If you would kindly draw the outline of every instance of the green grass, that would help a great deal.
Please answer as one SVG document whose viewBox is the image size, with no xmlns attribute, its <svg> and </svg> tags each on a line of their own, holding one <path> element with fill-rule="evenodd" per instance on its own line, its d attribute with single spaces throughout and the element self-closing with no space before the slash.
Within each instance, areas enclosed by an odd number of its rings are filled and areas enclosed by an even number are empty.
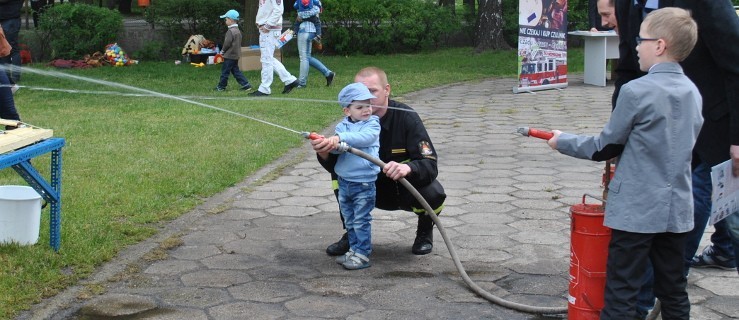
<svg viewBox="0 0 739 320">
<path fill-rule="evenodd" d="M 41 237 L 37 245 L 24 247 L 12 245 L 0 246 L 0 319 L 11 318 L 34 303 L 51 296 L 91 274 L 97 266 L 113 258 L 123 247 L 139 242 L 156 233 L 160 225 L 190 210 L 207 198 L 241 181 L 247 176 L 304 142 L 299 135 L 245 118 L 179 101 L 155 97 L 135 97 L 99 94 L 42 91 L 25 88 L 16 93 L 16 104 L 25 123 L 54 130 L 54 136 L 66 138 L 67 145 L 63 150 L 63 210 L 61 251 L 55 253 L 48 245 L 48 208 L 43 211 Z M 288 96 L 281 95 L 282 84 L 275 80 L 272 98 L 293 98 L 335 100 L 339 90 L 353 79 L 354 73 L 363 66 L 374 65 L 386 69 L 395 95 L 444 84 L 502 76 L 513 76 L 516 69 L 515 51 L 474 54 L 471 48 L 461 48 L 409 55 L 333 57 L 319 58 L 337 74 L 333 87 L 325 87 L 325 79 L 312 69 L 308 90 L 296 90 Z M 220 94 L 212 91 L 221 72 L 218 66 L 195 68 L 189 65 L 176 66 L 171 62 L 143 62 L 136 66 L 63 71 L 70 74 L 116 82 L 174 95 L 233 98 L 244 97 L 245 93 L 235 90 L 234 80 L 230 79 L 229 91 Z M 337 104 L 311 101 L 218 99 L 198 101 L 300 131 L 321 131 L 342 116 Z M 82 90 L 132 92 L 97 84 L 39 75 L 25 72 L 21 84 L 27 86 Z M 26 184 L 12 169 L 0 170 L 0 185 Z M 49 171 L 49 156 L 33 159 L 34 166 L 47 178 Z M 582 69 L 582 50 L 571 52 L 570 70 Z M 298 58 L 288 57 L 285 62 L 288 69 L 297 75 Z M 258 70 L 245 73 L 253 84 L 259 84 Z M 45 69 L 41 64 L 32 68 Z"/>
</svg>

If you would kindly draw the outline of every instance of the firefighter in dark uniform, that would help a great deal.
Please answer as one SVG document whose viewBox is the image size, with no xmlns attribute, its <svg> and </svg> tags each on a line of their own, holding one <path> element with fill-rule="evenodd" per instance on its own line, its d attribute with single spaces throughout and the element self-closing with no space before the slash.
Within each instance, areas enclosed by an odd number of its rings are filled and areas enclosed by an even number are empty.
<svg viewBox="0 0 739 320">
<path fill-rule="evenodd" d="M 436 178 L 438 173 L 436 152 L 425 128 L 418 114 L 409 106 L 389 99 L 390 89 L 385 72 L 379 68 L 369 67 L 358 71 L 354 81 L 364 83 L 376 98 L 371 100 L 373 107 L 373 113 L 379 117 L 381 126 L 379 158 L 387 164 L 376 180 L 376 207 L 385 210 L 398 210 L 411 211 L 419 215 L 415 241 L 412 247 L 412 254 L 421 255 L 431 253 L 433 246 L 433 221 L 424 209 L 405 187 L 396 180 L 404 178 L 416 188 L 438 215 L 442 209 L 446 196 L 443 188 Z M 328 140 L 311 140 L 313 147 L 322 166 L 331 173 L 335 194 L 338 194 L 337 177 L 333 170 L 338 155 L 328 153 L 337 146 L 329 145 Z M 329 246 L 326 251 L 328 255 L 342 255 L 349 249 L 346 232 L 338 242 Z"/>
</svg>

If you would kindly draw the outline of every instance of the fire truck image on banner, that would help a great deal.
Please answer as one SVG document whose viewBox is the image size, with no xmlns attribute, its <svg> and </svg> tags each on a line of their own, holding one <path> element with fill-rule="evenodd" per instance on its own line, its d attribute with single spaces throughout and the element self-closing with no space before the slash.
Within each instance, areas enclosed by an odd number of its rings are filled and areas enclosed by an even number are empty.
<svg viewBox="0 0 739 320">
<path fill-rule="evenodd" d="M 532 53 L 531 57 L 523 57 L 519 78 L 520 86 L 525 87 L 545 85 L 563 83 L 567 83 L 567 61 L 566 56 L 562 56 L 560 52 L 554 51 L 547 54 L 542 50 L 538 50 Z"/>
<path fill-rule="evenodd" d="M 563 88 L 567 86 L 567 16 L 568 0 L 519 0 L 518 77 L 518 83 L 513 89 L 514 93 L 548 89 Z"/>
</svg>

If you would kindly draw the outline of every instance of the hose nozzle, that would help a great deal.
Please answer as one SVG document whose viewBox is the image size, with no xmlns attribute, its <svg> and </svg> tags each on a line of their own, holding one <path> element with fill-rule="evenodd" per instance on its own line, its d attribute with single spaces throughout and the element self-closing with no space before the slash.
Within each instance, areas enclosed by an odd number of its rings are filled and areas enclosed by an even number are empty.
<svg viewBox="0 0 739 320">
<path fill-rule="evenodd" d="M 312 140 L 316 140 L 324 138 L 324 136 L 320 135 L 315 132 L 302 132 L 301 134 L 304 138 Z"/>
<path fill-rule="evenodd" d="M 534 129 L 527 127 L 521 127 L 517 128 L 517 133 L 519 133 L 525 136 L 529 136 L 539 138 L 545 140 L 550 140 L 554 135 L 552 132 L 535 129 Z"/>
</svg>

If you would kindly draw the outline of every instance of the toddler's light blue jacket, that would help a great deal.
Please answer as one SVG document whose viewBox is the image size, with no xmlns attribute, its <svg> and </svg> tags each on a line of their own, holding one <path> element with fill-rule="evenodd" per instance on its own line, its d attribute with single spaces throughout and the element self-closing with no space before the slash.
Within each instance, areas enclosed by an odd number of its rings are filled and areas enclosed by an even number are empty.
<svg viewBox="0 0 739 320">
<path fill-rule="evenodd" d="M 345 117 L 343 121 L 336 126 L 335 134 L 339 136 L 341 141 L 345 142 L 353 148 L 357 149 L 377 158 L 379 151 L 379 135 L 381 129 L 378 116 L 372 115 L 367 121 L 351 122 L 349 116 Z M 346 180 L 354 182 L 374 182 L 380 170 L 378 166 L 367 160 L 351 153 L 346 152 L 339 155 L 335 168 L 335 172 L 341 177 Z"/>
</svg>

